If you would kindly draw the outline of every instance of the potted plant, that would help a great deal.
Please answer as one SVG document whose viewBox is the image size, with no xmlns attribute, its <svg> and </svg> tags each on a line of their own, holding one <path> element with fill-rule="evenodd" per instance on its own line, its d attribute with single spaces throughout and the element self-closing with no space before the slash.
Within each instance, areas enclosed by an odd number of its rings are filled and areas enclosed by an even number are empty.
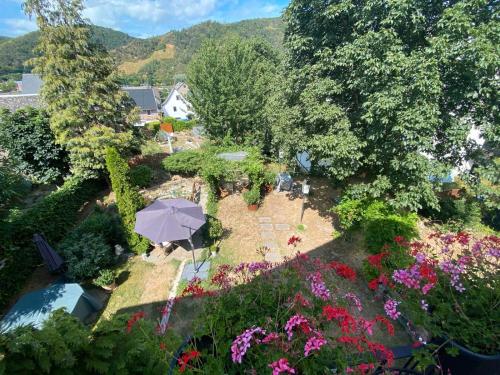
<svg viewBox="0 0 500 375">
<path fill-rule="evenodd" d="M 244 200 L 247 204 L 249 210 L 251 211 L 255 211 L 258 209 L 258 205 L 261 199 L 260 191 L 257 189 L 253 188 L 243 193 L 243 198 Z"/>
<path fill-rule="evenodd" d="M 115 288 L 116 290 L 116 275 L 115 271 L 108 269 L 104 269 L 99 272 L 99 276 L 98 277 L 94 279 L 94 284 L 106 290 L 107 291 L 112 292 Z"/>
<path fill-rule="evenodd" d="M 408 245 L 413 257 L 413 263 L 406 268 L 394 271 L 392 277 L 397 292 L 401 299 L 399 308 L 412 322 L 415 326 L 424 328 L 433 338 L 438 347 L 438 358 L 445 374 L 449 372 L 455 375 L 493 374 L 500 367 L 499 338 L 500 317 L 498 302 L 500 298 L 500 253 L 499 249 L 500 239 L 494 236 L 489 236 L 476 241 L 466 232 L 456 234 L 433 234 L 427 244 L 416 242 Z"/>
<path fill-rule="evenodd" d="M 217 245 L 217 244 L 213 243 L 215 244 L 212 244 L 209 248 L 211 256 L 211 257 L 215 257 L 217 254 L 219 249 Z"/>
</svg>

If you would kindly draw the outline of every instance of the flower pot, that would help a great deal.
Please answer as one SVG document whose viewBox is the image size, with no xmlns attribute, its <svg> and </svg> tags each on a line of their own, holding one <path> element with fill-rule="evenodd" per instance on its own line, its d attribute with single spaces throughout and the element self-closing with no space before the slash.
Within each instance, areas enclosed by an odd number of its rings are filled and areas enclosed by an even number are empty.
<svg viewBox="0 0 500 375">
<path fill-rule="evenodd" d="M 102 286 L 102 287 L 105 291 L 109 293 L 113 292 L 116 288 L 117 287 L 116 282 L 111 283 L 113 284 Z"/>
<path fill-rule="evenodd" d="M 258 205 L 256 204 L 251 204 L 253 205 L 249 205 L 247 206 L 249 211 L 257 211 L 258 209 Z"/>
<path fill-rule="evenodd" d="M 492 355 L 485 355 L 474 352 L 453 341 L 450 341 L 449 346 L 458 349 L 459 354 L 455 358 L 449 355 L 444 348 L 438 353 L 439 360 L 445 375 L 449 372 L 454 375 L 471 375 L 500 374 L 500 354 Z M 440 343 L 444 342 L 442 339 Z"/>
</svg>

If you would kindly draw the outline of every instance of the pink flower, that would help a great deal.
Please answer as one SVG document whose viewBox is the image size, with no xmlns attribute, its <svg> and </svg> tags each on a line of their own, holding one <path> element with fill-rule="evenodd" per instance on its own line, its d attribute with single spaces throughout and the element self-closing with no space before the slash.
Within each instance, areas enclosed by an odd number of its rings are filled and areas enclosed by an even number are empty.
<svg viewBox="0 0 500 375">
<path fill-rule="evenodd" d="M 259 327 L 253 327 L 248 329 L 236 338 L 231 345 L 232 359 L 234 363 L 241 363 L 244 356 L 250 347 L 254 334 L 260 334 L 265 335 L 266 331 Z"/>
<path fill-rule="evenodd" d="M 309 356 L 310 353 L 315 350 L 319 350 L 322 346 L 326 344 L 327 342 L 322 335 L 318 333 L 316 336 L 313 336 L 308 339 L 305 345 L 304 350 L 304 355 L 305 357 Z"/>
<path fill-rule="evenodd" d="M 311 329 L 308 320 L 300 314 L 295 314 L 297 315 L 292 316 L 287 322 L 285 326 L 285 330 L 287 333 L 288 340 L 290 341 L 293 336 L 293 329 L 298 326 L 300 326 L 305 333 L 307 333 L 311 331 Z"/>
<path fill-rule="evenodd" d="M 320 272 L 316 272 L 311 274 L 306 278 L 310 281 L 311 290 L 314 295 L 319 298 L 325 301 L 327 301 L 330 297 L 330 292 L 326 286 L 322 278 L 322 276 Z"/>
<path fill-rule="evenodd" d="M 262 343 L 267 344 L 271 342 L 279 339 L 279 337 L 278 333 L 274 332 L 273 332 L 269 334 L 262 340 Z"/>
<path fill-rule="evenodd" d="M 389 298 L 386 303 L 384 305 L 384 309 L 386 313 L 390 318 L 394 320 L 398 319 L 401 314 L 401 313 L 397 311 L 397 306 L 401 303 Z"/>
<path fill-rule="evenodd" d="M 346 298 L 352 301 L 360 313 L 363 309 L 363 307 L 359 298 L 353 293 L 347 293 L 346 295 L 345 293 L 345 298 Z"/>
<path fill-rule="evenodd" d="M 273 362 L 267 366 L 271 368 L 272 368 L 273 372 L 272 374 L 274 375 L 278 375 L 282 373 L 295 374 L 296 374 L 296 370 L 291 367 L 290 366 L 288 360 L 285 358 L 281 358 L 277 361 Z"/>
</svg>

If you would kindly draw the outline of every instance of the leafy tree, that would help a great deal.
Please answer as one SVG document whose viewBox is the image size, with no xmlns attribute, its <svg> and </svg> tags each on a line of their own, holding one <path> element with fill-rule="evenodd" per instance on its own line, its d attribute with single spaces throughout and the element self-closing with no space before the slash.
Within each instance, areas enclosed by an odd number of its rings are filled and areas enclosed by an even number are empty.
<svg viewBox="0 0 500 375">
<path fill-rule="evenodd" d="M 84 176 L 95 176 L 105 168 L 103 149 L 107 146 L 113 146 L 122 149 L 128 147 L 132 138 L 130 132 L 133 119 L 129 117 L 133 108 L 132 100 L 120 88 L 114 73 L 112 60 L 102 46 L 92 41 L 90 27 L 81 16 L 83 6 L 81 0 L 62 0 L 55 2 L 40 0 L 27 0 L 23 6 L 27 14 L 36 16 L 37 24 L 41 32 L 37 48 L 38 56 L 31 60 L 35 72 L 41 74 L 44 83 L 41 90 L 41 94 L 50 115 L 50 125 L 56 137 L 57 142 L 64 146 L 69 152 L 73 172 Z"/>
<path fill-rule="evenodd" d="M 211 40 L 207 41 L 191 62 L 188 71 L 188 80 L 191 92 L 190 99 L 197 114 L 204 123 L 209 137 L 213 139 L 220 140 L 226 137 L 230 137 L 238 144 L 248 143 L 263 146 L 269 138 L 268 125 L 264 117 L 264 105 L 271 88 L 270 84 L 278 63 L 278 59 L 271 46 L 263 41 L 255 40 L 246 41 L 235 37 L 226 40 L 222 43 Z"/>
<path fill-rule="evenodd" d="M 270 113 L 274 126 L 275 144 L 291 159 L 299 151 L 308 151 L 315 166 L 323 169 L 335 180 L 346 182 L 352 177 L 364 177 L 364 184 L 354 184 L 352 196 L 388 197 L 395 207 L 417 210 L 424 202 L 437 208 L 437 201 L 430 176 L 437 176 L 468 159 L 475 145 L 466 140 L 472 126 L 478 128 L 485 137 L 498 140 L 498 86 L 499 36 L 498 9 L 492 1 L 476 0 L 424 2 L 414 0 L 389 2 L 374 0 L 365 0 L 355 3 L 351 0 L 321 1 L 293 0 L 285 12 L 286 29 L 285 40 L 287 55 L 282 83 L 270 102 Z"/>
<path fill-rule="evenodd" d="M 50 183 L 62 178 L 68 170 L 67 155 L 59 146 L 55 144 L 55 140 L 50 128 L 48 115 L 45 111 L 32 108 L 24 108 L 12 113 L 6 110 L 0 112 L 0 146 L 9 152 L 9 157 L 17 161 L 16 170 L 37 183 Z"/>
<path fill-rule="evenodd" d="M 17 198 L 21 196 L 27 192 L 30 188 L 29 184 L 26 184 L 22 177 L 18 173 L 14 172 L 16 167 L 13 164 L 12 160 L 2 160 L 0 157 L 0 212 L 7 207 Z"/>
<path fill-rule="evenodd" d="M 135 216 L 136 212 L 144 207 L 144 201 L 137 189 L 132 183 L 130 179 L 130 169 L 126 161 L 120 155 L 116 149 L 109 147 L 106 151 L 106 163 L 110 178 L 113 191 L 115 192 L 118 209 L 124 225 L 127 241 L 131 249 L 139 253 L 143 253 L 149 248 L 149 241 L 145 238 L 140 236 L 134 231 L 135 223 Z"/>
</svg>

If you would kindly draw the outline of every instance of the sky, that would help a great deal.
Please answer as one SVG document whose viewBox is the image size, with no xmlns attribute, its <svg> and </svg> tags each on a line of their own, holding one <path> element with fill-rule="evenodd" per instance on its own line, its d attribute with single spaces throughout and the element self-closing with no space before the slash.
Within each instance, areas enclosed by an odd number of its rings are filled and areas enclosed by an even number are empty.
<svg viewBox="0 0 500 375">
<path fill-rule="evenodd" d="M 85 7 L 84 16 L 94 24 L 125 32 L 133 36 L 143 38 L 162 34 L 168 31 L 181 29 L 204 21 L 211 20 L 227 23 L 234 22 L 245 19 L 279 16 L 288 3 L 288 0 L 84 0 Z M 0 0 L 0 36 L 18 36 L 36 30 L 36 23 L 25 15 L 22 10 L 22 0 Z"/>
</svg>

